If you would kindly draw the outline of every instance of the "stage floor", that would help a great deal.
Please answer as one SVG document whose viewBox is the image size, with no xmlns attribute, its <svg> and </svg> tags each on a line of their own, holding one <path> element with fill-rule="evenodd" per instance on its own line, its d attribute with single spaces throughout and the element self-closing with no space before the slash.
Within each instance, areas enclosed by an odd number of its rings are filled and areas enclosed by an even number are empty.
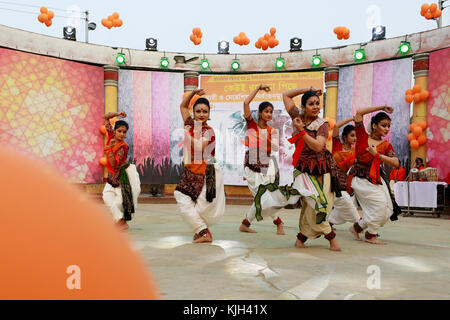
<svg viewBox="0 0 450 320">
<path fill-rule="evenodd" d="M 214 239 L 212 244 L 192 244 L 192 234 L 173 204 L 140 204 L 128 231 L 134 248 L 143 258 L 156 281 L 162 299 L 211 299 L 215 300 L 226 299 L 334 299 L 338 300 L 407 299 L 450 299 L 450 220 L 448 215 L 440 218 L 426 217 L 401 217 L 397 222 L 389 222 L 380 231 L 381 239 L 388 242 L 386 246 L 374 245 L 353 240 L 348 230 L 350 224 L 337 226 L 337 237 L 343 252 L 333 252 L 328 249 L 328 241 L 322 238 L 307 241 L 308 249 L 298 249 L 294 247 L 298 226 L 299 209 L 283 210 L 280 215 L 285 224 L 286 236 L 277 235 L 275 226 L 270 219 L 251 225 L 258 233 L 254 234 L 242 233 L 237 230 L 249 206 L 228 205 L 224 216 L 219 223 L 211 228 Z"/>
</svg>

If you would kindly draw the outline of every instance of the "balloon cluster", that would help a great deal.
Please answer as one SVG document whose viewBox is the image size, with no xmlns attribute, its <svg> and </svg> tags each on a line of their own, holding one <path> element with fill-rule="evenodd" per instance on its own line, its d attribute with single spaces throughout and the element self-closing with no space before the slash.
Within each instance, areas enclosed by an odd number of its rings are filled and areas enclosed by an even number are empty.
<svg viewBox="0 0 450 320">
<path fill-rule="evenodd" d="M 235 43 L 241 46 L 244 45 L 248 45 L 250 42 L 250 40 L 243 31 L 239 35 L 234 37 L 233 39 L 234 43 Z"/>
<path fill-rule="evenodd" d="M 275 32 L 276 34 L 276 28 L 272 27 L 270 30 L 270 36 L 267 32 L 262 38 L 261 36 L 255 44 L 256 49 L 261 49 L 264 51 L 268 49 L 269 47 L 272 48 L 278 46 L 279 42 L 280 41 L 276 39 Z"/>
<path fill-rule="evenodd" d="M 406 90 L 405 95 L 405 101 L 411 104 L 413 100 L 416 103 L 427 100 L 430 94 L 428 90 L 422 90 L 421 86 L 419 85 L 414 85 L 413 89 L 410 89 Z"/>
<path fill-rule="evenodd" d="M 103 18 L 101 21 L 103 26 L 109 29 L 110 29 L 113 27 L 120 27 L 123 25 L 123 21 L 119 18 L 119 13 L 115 12 L 111 15 L 107 17 L 109 18 Z"/>
<path fill-rule="evenodd" d="M 190 36 L 190 40 L 192 41 L 194 45 L 198 45 L 201 44 L 201 39 L 203 35 L 200 28 L 196 27 L 198 28 L 193 28 L 192 33 Z"/>
<path fill-rule="evenodd" d="M 103 166 L 106 166 L 107 162 L 107 160 L 105 156 L 103 156 L 103 157 L 99 159 L 99 164 Z M 107 126 L 103 125 L 99 128 L 99 130 L 101 134 L 106 135 L 107 133 L 106 127 Z M 115 124 L 118 120 L 118 118 L 116 117 L 109 119 L 110 124 L 114 127 Z"/>
<path fill-rule="evenodd" d="M 328 140 L 332 140 L 332 134 L 336 121 L 328 117 L 325 117 L 324 120 L 326 120 L 329 124 L 329 129 Z"/>
<path fill-rule="evenodd" d="M 408 140 L 412 149 L 418 149 L 421 145 L 425 144 L 427 139 L 424 133 L 427 127 L 427 122 L 425 121 L 421 121 L 417 123 L 412 123 L 410 126 L 410 130 L 411 132 L 408 136 Z"/>
<path fill-rule="evenodd" d="M 341 26 L 337 27 L 335 27 L 334 30 L 333 30 L 339 40 L 345 39 L 345 40 L 349 39 L 350 35 L 350 31 L 348 28 Z"/>
<path fill-rule="evenodd" d="M 45 7 L 41 7 L 40 10 L 41 14 L 38 17 L 38 21 L 42 23 L 45 23 L 46 26 L 49 27 L 52 25 L 52 20 L 54 16 L 54 12 L 50 10 L 49 10 Z"/>
<path fill-rule="evenodd" d="M 438 10 L 438 5 L 435 3 L 431 3 L 433 4 L 429 5 L 425 3 L 421 6 L 421 10 L 420 14 L 428 20 L 432 19 L 433 18 L 438 18 L 441 16 L 442 12 L 439 8 Z"/>
</svg>

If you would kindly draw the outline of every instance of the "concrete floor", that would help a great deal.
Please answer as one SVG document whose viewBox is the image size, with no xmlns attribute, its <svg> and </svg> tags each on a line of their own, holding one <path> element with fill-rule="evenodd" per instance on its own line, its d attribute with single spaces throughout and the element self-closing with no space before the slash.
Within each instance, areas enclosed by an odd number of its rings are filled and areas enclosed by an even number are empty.
<svg viewBox="0 0 450 320">
<path fill-rule="evenodd" d="M 127 233 L 131 236 L 134 248 L 142 255 L 155 279 L 163 299 L 193 299 L 197 300 L 244 299 L 331 299 L 336 300 L 355 299 L 359 300 L 388 299 L 450 299 L 450 216 L 434 217 L 401 217 L 397 222 L 390 222 L 380 230 L 381 238 L 389 243 L 385 246 L 379 246 L 353 240 L 348 230 L 350 224 L 337 226 L 337 237 L 343 252 L 330 252 L 327 241 L 323 237 L 307 242 L 308 249 L 298 249 L 293 246 L 298 229 L 299 209 L 283 210 L 280 215 L 284 221 L 286 236 L 275 235 L 276 228 L 271 221 L 267 220 L 251 225 L 259 233 L 251 234 L 238 232 L 238 227 L 248 206 L 228 205 L 224 216 L 219 223 L 211 228 L 214 239 L 213 244 L 192 244 L 192 234 L 173 204 L 140 204 Z M 369 289 L 367 283 L 377 286 L 373 280 L 376 274 L 380 275 L 379 288 Z"/>
</svg>

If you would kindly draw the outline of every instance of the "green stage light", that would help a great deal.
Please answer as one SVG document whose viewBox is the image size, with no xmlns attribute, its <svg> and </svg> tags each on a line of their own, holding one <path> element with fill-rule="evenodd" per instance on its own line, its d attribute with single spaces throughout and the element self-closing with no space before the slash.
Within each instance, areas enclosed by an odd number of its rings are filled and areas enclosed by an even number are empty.
<svg viewBox="0 0 450 320">
<path fill-rule="evenodd" d="M 318 65 L 319 67 L 321 63 L 321 59 L 320 55 L 314 55 L 312 61 L 312 66 L 318 67 Z"/>
<path fill-rule="evenodd" d="M 125 63 L 125 55 L 122 53 L 118 53 L 116 56 L 116 62 L 120 65 Z"/>
<path fill-rule="evenodd" d="M 207 70 L 210 66 L 209 61 L 205 58 L 206 59 L 202 59 L 201 62 L 201 67 L 203 70 Z"/>
<path fill-rule="evenodd" d="M 357 62 L 361 61 L 365 59 L 365 54 L 364 49 L 357 49 L 354 54 L 354 58 Z"/>
<path fill-rule="evenodd" d="M 231 68 L 233 71 L 237 71 L 240 67 L 240 66 L 239 62 L 235 60 L 235 61 L 232 62 L 231 67 Z"/>
<path fill-rule="evenodd" d="M 275 65 L 276 69 L 283 69 L 285 66 L 285 62 L 284 58 L 280 57 L 276 59 Z"/>
<path fill-rule="evenodd" d="M 402 54 L 406 54 L 410 51 L 411 47 L 410 48 L 410 43 L 406 41 L 402 41 L 400 46 L 399 47 L 399 52 Z"/>
<path fill-rule="evenodd" d="M 167 57 L 163 57 L 162 59 L 161 57 L 161 61 L 160 63 L 161 67 L 165 69 L 168 68 L 169 64 L 169 59 Z"/>
</svg>

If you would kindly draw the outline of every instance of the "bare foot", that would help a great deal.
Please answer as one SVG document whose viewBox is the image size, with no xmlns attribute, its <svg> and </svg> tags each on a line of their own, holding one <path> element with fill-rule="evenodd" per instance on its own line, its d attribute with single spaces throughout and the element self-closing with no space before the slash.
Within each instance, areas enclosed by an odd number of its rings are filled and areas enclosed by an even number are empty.
<svg viewBox="0 0 450 320">
<path fill-rule="evenodd" d="M 300 248 L 308 248 L 303 242 L 298 239 L 297 238 L 295 245 L 295 247 Z"/>
<path fill-rule="evenodd" d="M 193 241 L 193 243 L 203 243 L 210 242 L 208 243 L 212 242 L 212 238 L 209 233 L 204 234 L 203 236 L 199 236 L 198 238 Z"/>
<path fill-rule="evenodd" d="M 120 219 L 120 220 L 116 222 L 116 226 L 121 230 L 123 231 L 128 229 L 129 227 L 128 225 L 124 219 Z"/>
<path fill-rule="evenodd" d="M 241 224 L 239 228 L 239 231 L 243 232 L 252 233 L 257 233 L 256 231 L 250 228 L 243 224 Z"/>
<path fill-rule="evenodd" d="M 370 239 L 365 239 L 366 242 L 374 244 L 382 245 L 386 245 L 387 243 L 382 241 L 378 239 L 376 238 L 378 237 L 373 237 Z"/>
<path fill-rule="evenodd" d="M 339 246 L 337 242 L 336 238 L 332 238 L 334 239 L 330 240 L 330 250 L 335 251 L 342 251 L 342 250 Z"/>
<path fill-rule="evenodd" d="M 283 227 L 283 223 L 281 223 L 277 225 L 277 234 L 280 235 L 285 235 L 284 229 Z"/>
<path fill-rule="evenodd" d="M 357 241 L 362 241 L 362 240 L 359 235 L 354 228 L 353 224 L 349 229 L 349 230 Z"/>
</svg>

